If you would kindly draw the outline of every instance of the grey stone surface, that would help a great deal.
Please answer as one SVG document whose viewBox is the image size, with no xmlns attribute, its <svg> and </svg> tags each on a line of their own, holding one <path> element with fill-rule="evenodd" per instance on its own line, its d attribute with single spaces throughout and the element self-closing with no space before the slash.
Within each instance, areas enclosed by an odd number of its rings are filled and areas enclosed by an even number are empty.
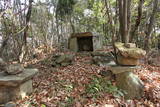
<svg viewBox="0 0 160 107">
<path fill-rule="evenodd" d="M 112 72 L 113 71 L 108 70 L 104 71 L 105 70 L 101 71 L 100 70 L 99 75 L 100 75 L 104 77 L 108 80 L 110 80 L 114 78 L 114 76 Z"/>
<path fill-rule="evenodd" d="M 135 75 L 131 72 L 122 72 L 124 73 L 120 73 L 116 75 L 116 81 L 118 88 L 119 88 L 125 91 L 124 97 L 126 98 L 124 99 L 139 99 L 143 96 L 144 92 L 144 85 L 142 81 Z"/>
<path fill-rule="evenodd" d="M 57 63 L 68 62 L 72 61 L 74 57 L 74 55 L 70 54 L 67 54 L 59 56 L 56 60 Z"/>
<path fill-rule="evenodd" d="M 93 40 L 92 38 L 93 44 L 93 51 L 99 50 L 102 49 L 103 44 L 102 43 L 102 36 L 95 33 L 93 33 Z"/>
<path fill-rule="evenodd" d="M 107 66 L 107 64 L 114 60 L 114 59 L 110 52 L 100 51 L 94 51 L 96 52 L 92 52 L 93 62 L 95 64 L 101 66 Z"/>
<path fill-rule="evenodd" d="M 73 63 L 74 59 L 74 56 L 76 55 L 70 54 L 58 54 L 60 55 L 53 56 L 52 59 L 52 66 L 55 67 L 64 66 L 71 65 Z"/>
<path fill-rule="evenodd" d="M 69 41 L 69 49 L 74 52 L 78 52 L 78 47 L 77 38 L 70 38 Z"/>
</svg>

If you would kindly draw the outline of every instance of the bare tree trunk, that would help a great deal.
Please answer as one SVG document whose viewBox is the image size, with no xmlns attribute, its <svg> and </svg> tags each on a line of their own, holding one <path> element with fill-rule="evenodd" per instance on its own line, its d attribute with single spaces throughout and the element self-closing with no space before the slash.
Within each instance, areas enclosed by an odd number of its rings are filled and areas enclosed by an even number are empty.
<svg viewBox="0 0 160 107">
<path fill-rule="evenodd" d="M 119 8 L 119 21 L 120 25 L 119 30 L 121 37 L 122 42 L 126 42 L 125 41 L 123 30 L 124 27 L 123 22 L 123 0 L 118 0 Z"/>
<path fill-rule="evenodd" d="M 130 10 L 131 0 L 118 0 L 119 8 L 119 20 L 120 26 L 119 31 L 121 35 L 121 39 L 123 43 L 128 43 L 129 39 L 130 24 Z"/>
<path fill-rule="evenodd" d="M 124 29 L 123 27 L 124 40 L 123 40 L 126 44 L 128 40 L 127 36 L 128 38 L 128 28 L 127 24 L 128 26 L 127 21 L 128 23 L 127 16 L 127 12 L 128 14 L 127 9 L 127 2 L 128 4 L 127 0 L 122 0 L 124 1 L 123 4 L 123 21 Z"/>
<path fill-rule="evenodd" d="M 153 27 L 155 20 L 155 14 L 157 13 L 158 5 L 158 1 L 160 0 L 154 0 L 153 7 L 153 11 L 150 18 L 149 23 L 147 26 L 147 28 L 145 32 L 146 36 L 145 35 L 144 49 L 147 51 L 149 51 L 150 47 L 149 48 L 151 35 L 152 33 Z"/>
<path fill-rule="evenodd" d="M 26 27 L 24 31 L 24 36 L 23 40 L 25 45 L 27 44 L 27 32 L 29 28 L 29 24 L 28 26 L 30 18 L 31 17 L 32 5 L 33 0 L 29 0 L 29 6 L 28 11 L 26 17 Z"/>
<path fill-rule="evenodd" d="M 145 0 L 141 0 L 139 1 L 138 10 L 138 15 L 136 21 L 136 22 L 132 31 L 131 30 L 130 40 L 128 41 L 132 42 L 134 37 L 135 37 L 135 33 L 139 26 L 141 22 L 142 12 L 142 8 L 144 1 Z"/>
<path fill-rule="evenodd" d="M 115 35 L 116 31 L 113 24 L 113 19 L 112 21 L 113 17 L 112 19 L 112 14 L 109 14 L 113 12 L 109 11 L 109 6 L 106 0 L 105 0 L 105 4 L 106 8 L 109 21 L 110 25 L 111 25 L 112 39 L 112 44 L 114 51 L 115 62 L 118 63 L 117 61 L 117 57 L 115 45 Z"/>
<path fill-rule="evenodd" d="M 29 27 L 29 23 L 31 15 L 32 8 L 32 4 L 33 0 L 29 0 L 29 7 L 27 12 L 26 19 L 25 24 L 26 22 L 26 28 L 24 30 L 23 41 L 23 45 L 21 51 L 21 53 L 19 57 L 19 61 L 22 62 L 26 53 L 27 49 L 27 34 Z"/>
</svg>

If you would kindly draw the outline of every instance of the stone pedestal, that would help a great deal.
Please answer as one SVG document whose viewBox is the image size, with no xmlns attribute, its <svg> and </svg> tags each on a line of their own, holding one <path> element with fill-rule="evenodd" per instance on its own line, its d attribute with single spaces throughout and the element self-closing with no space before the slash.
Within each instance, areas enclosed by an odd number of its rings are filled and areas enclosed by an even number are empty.
<svg viewBox="0 0 160 107">
<path fill-rule="evenodd" d="M 25 69 L 22 73 L 15 75 L 7 75 L 6 73 L 2 72 L 0 74 L 0 104 L 2 104 L 6 103 L 10 101 L 13 101 L 19 98 L 23 98 L 27 95 L 31 94 L 33 89 L 32 86 L 32 80 L 33 76 L 37 74 L 38 72 L 38 70 L 36 69 Z"/>
<path fill-rule="evenodd" d="M 144 92 L 143 90 L 144 88 L 143 82 L 134 74 L 133 74 L 132 70 L 133 72 L 135 68 L 138 68 L 135 66 L 123 66 L 113 65 L 109 68 L 112 72 L 112 73 L 116 75 L 116 80 L 117 86 L 118 88 L 123 90 L 125 91 L 124 95 L 125 99 L 137 99 L 141 98 Z"/>
</svg>

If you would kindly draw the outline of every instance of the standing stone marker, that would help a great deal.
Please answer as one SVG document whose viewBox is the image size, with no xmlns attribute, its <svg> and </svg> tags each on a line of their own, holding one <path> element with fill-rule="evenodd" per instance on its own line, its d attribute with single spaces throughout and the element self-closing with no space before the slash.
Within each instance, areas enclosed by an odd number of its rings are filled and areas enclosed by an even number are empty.
<svg viewBox="0 0 160 107">
<path fill-rule="evenodd" d="M 116 79 L 116 83 L 118 87 L 119 88 L 125 91 L 124 95 L 125 99 L 138 99 L 142 97 L 144 92 L 144 86 L 143 82 L 132 72 L 136 69 L 139 62 L 139 59 L 145 56 L 146 52 L 143 50 L 139 48 L 136 48 L 136 45 L 132 43 L 128 43 L 126 44 L 118 42 L 119 43 L 115 43 L 115 45 L 117 52 L 117 59 L 118 65 L 114 64 L 110 65 L 109 70 L 111 70 L 114 75 L 115 73 Z"/>
</svg>

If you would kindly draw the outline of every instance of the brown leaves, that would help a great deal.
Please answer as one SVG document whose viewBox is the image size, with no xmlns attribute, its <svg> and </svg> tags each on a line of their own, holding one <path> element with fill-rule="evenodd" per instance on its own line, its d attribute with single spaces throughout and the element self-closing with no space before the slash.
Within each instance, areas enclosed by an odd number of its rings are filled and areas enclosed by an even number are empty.
<svg viewBox="0 0 160 107">
<path fill-rule="evenodd" d="M 133 105 L 138 107 L 143 106 L 141 107 L 146 107 L 148 106 L 153 107 L 160 106 L 159 104 L 158 106 L 160 99 L 160 68 L 145 65 L 136 71 L 135 73 L 141 78 L 145 85 L 145 97 L 139 100 L 134 100 L 126 101 L 122 99 L 124 98 L 114 98 L 111 94 L 105 93 L 101 93 L 102 95 L 97 98 L 93 98 L 88 96 L 85 92 L 86 85 L 90 84 L 90 80 L 91 80 L 93 75 L 101 76 L 97 74 L 102 70 L 106 70 L 107 68 L 98 67 L 98 66 L 87 63 L 83 63 L 85 62 L 89 62 L 92 58 L 89 56 L 82 56 L 78 55 L 75 59 L 75 61 L 74 65 L 63 67 L 53 68 L 43 64 L 44 63 L 39 63 L 35 65 L 34 66 L 39 69 L 39 74 L 35 77 L 33 81 L 34 91 L 32 95 L 22 100 L 17 101 L 17 104 L 21 107 L 29 107 L 29 105 L 31 105 L 35 107 L 54 107 L 58 106 L 59 107 L 68 105 L 70 107 L 106 107 L 109 105 L 114 105 L 114 107 L 123 106 L 128 106 L 132 107 Z"/>
</svg>

